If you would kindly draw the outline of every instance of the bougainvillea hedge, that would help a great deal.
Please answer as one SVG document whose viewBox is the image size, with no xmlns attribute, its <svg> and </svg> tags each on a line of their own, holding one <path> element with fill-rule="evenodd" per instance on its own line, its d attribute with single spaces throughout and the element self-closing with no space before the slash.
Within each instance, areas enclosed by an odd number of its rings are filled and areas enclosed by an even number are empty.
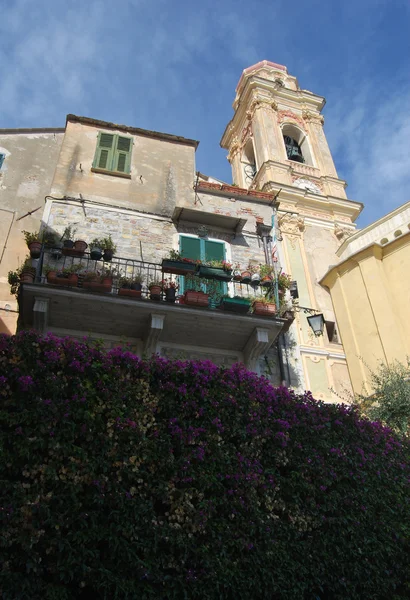
<svg viewBox="0 0 410 600">
<path fill-rule="evenodd" d="M 1 452 L 0 471 L 0 595 L 4 600 L 29 599 L 244 599 L 346 600 L 409 598 L 409 474 L 409 447 L 388 429 L 361 419 L 348 407 L 319 404 L 308 394 L 299 398 L 285 389 L 273 389 L 267 381 L 237 366 L 225 371 L 208 362 L 171 362 L 158 357 L 146 362 L 120 349 L 106 353 L 95 346 L 24 332 L 15 337 L 0 337 Z"/>
</svg>

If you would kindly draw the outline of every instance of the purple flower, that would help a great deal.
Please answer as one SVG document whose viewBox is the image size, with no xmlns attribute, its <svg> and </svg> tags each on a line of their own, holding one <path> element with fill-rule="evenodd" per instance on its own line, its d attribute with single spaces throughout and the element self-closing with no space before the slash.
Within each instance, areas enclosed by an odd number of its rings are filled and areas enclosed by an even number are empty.
<svg viewBox="0 0 410 600">
<path fill-rule="evenodd" d="M 34 385 L 34 382 L 31 376 L 22 376 L 20 377 L 19 377 L 18 381 L 21 391 L 26 392 L 30 387 Z"/>
</svg>

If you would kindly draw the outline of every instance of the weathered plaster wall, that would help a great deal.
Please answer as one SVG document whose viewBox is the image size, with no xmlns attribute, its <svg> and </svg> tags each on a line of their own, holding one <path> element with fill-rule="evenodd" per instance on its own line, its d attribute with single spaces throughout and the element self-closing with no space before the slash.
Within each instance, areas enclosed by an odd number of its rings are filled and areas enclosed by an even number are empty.
<svg viewBox="0 0 410 600">
<path fill-rule="evenodd" d="M 18 308 L 14 296 L 10 295 L 7 279 L 8 272 L 17 268 L 24 260 L 28 252 L 21 232 L 25 230 L 34 231 L 39 229 L 44 207 L 44 198 L 49 192 L 63 137 L 61 129 L 55 132 L 15 133 L 0 133 L 0 152 L 6 155 L 0 174 L 0 308 L 10 305 L 12 312 Z M 17 314 L 13 312 L 8 313 L 0 310 L 0 332 L 14 333 L 16 328 Z M 40 208 L 30 216 L 26 214 Z"/>
<path fill-rule="evenodd" d="M 102 130 L 97 127 L 77 122 L 68 122 L 59 160 L 52 186 L 53 195 L 60 197 L 67 196 L 79 198 L 80 194 L 83 198 L 101 201 L 109 199 L 112 204 L 170 216 L 177 201 L 192 201 L 194 196 L 193 187 L 195 176 L 195 147 L 138 135 L 132 136 L 118 130 Z M 95 173 L 91 171 L 96 149 L 98 134 L 100 130 L 133 138 L 130 179 L 108 174 Z"/>
</svg>

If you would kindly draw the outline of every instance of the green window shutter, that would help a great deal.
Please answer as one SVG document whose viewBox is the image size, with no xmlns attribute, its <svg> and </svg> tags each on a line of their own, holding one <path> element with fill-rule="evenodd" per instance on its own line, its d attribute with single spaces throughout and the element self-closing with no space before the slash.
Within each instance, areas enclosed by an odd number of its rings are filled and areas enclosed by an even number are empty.
<svg viewBox="0 0 410 600">
<path fill-rule="evenodd" d="M 205 240 L 205 260 L 207 261 L 216 260 L 221 261 L 225 259 L 225 246 L 223 242 L 218 242 Z"/>
<path fill-rule="evenodd" d="M 116 146 L 115 158 L 114 163 L 113 170 L 124 173 L 130 173 L 131 150 L 132 148 L 132 138 L 122 137 L 118 136 Z"/>
<path fill-rule="evenodd" d="M 200 242 L 201 240 L 197 238 L 193 238 L 185 236 L 180 236 L 180 252 L 183 258 L 188 258 L 194 260 L 199 260 L 201 257 L 201 247 Z"/>
<path fill-rule="evenodd" d="M 98 136 L 96 152 L 93 165 L 95 168 L 99 168 L 108 170 L 112 170 L 113 151 L 114 145 L 114 135 L 101 132 L 99 132 Z"/>
</svg>

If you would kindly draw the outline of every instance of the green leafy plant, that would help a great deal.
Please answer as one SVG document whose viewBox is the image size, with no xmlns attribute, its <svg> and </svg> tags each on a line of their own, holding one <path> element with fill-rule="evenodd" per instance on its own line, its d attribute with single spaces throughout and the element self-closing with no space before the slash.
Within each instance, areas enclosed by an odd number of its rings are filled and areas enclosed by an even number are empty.
<svg viewBox="0 0 410 600">
<path fill-rule="evenodd" d="M 103 249 L 104 247 L 104 239 L 102 238 L 94 238 L 90 243 L 90 247 L 93 247 Z"/>
<path fill-rule="evenodd" d="M 65 228 L 63 234 L 61 238 L 63 240 L 67 240 L 74 241 L 77 229 L 70 225 Z"/>
<path fill-rule="evenodd" d="M 20 288 L 20 282 L 21 276 L 24 271 L 30 272 L 34 274 L 36 273 L 36 269 L 32 265 L 31 257 L 27 256 L 25 260 L 16 270 L 8 272 L 8 283 L 10 286 L 10 293 L 18 297 L 19 292 Z"/>
<path fill-rule="evenodd" d="M 382 421 L 399 432 L 408 436 L 410 435 L 410 359 L 408 356 L 406 365 L 395 360 L 391 365 L 381 364 L 377 370 L 372 370 L 367 367 L 370 372 L 370 383 L 373 390 L 373 394 L 358 394 L 355 399 L 357 403 L 360 411 L 371 419 Z"/>
<path fill-rule="evenodd" d="M 158 286 L 162 288 L 162 280 L 160 279 L 154 278 L 150 280 L 148 284 L 148 289 L 150 289 L 153 287 Z"/>
<path fill-rule="evenodd" d="M 277 277 L 279 287 L 283 289 L 289 289 L 292 280 L 290 275 L 287 274 L 283 272 L 282 272 L 278 275 L 278 279 Z"/>
<path fill-rule="evenodd" d="M 40 236 L 38 232 L 33 232 L 23 231 L 24 238 L 27 245 L 28 246 L 34 242 L 39 242 L 41 241 Z"/>
<path fill-rule="evenodd" d="M 259 267 L 259 272 L 261 279 L 268 277 L 273 278 L 274 276 L 274 269 L 275 268 L 270 265 L 265 264 L 261 264 Z"/>
<path fill-rule="evenodd" d="M 101 244 L 102 245 L 100 247 L 104 250 L 109 250 L 114 254 L 116 253 L 117 249 L 117 247 L 113 241 L 111 235 L 107 235 L 109 236 L 103 238 L 99 240 Z"/>
</svg>

